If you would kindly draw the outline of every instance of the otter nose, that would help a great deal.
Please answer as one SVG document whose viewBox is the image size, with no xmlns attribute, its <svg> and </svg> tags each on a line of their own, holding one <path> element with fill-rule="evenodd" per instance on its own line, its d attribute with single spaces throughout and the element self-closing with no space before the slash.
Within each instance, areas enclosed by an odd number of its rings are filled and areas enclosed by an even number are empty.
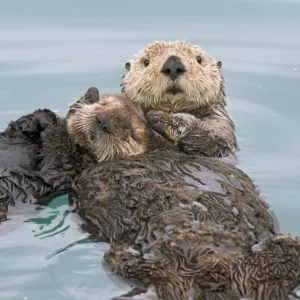
<svg viewBox="0 0 300 300">
<path fill-rule="evenodd" d="M 184 65 L 181 61 L 179 57 L 175 56 L 170 56 L 165 62 L 163 66 L 162 65 L 161 73 L 162 73 L 166 76 L 170 77 L 173 81 L 174 80 L 184 73 L 186 70 Z"/>
<path fill-rule="evenodd" d="M 106 117 L 99 117 L 97 118 L 99 125 L 100 129 L 107 132 L 111 132 L 112 128 L 111 121 L 110 123 L 110 118 Z"/>
</svg>

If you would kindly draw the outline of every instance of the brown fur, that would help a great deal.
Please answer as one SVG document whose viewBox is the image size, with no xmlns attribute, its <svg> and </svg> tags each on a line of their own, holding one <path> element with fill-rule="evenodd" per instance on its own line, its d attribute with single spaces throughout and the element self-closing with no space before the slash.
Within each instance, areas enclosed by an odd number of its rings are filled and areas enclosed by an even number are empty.
<svg viewBox="0 0 300 300">
<path fill-rule="evenodd" d="M 174 151 L 158 149 L 149 153 L 101 163 L 86 169 L 74 182 L 74 196 L 78 212 L 85 221 L 85 229 L 103 241 L 110 242 L 111 247 L 104 257 L 111 267 L 113 272 L 129 279 L 138 280 L 142 286 L 151 287 L 157 295 L 152 299 L 177 300 L 223 300 L 227 299 L 240 300 L 242 296 L 262 300 L 275 300 L 286 299 L 300 281 L 299 275 L 300 263 L 300 248 L 299 241 L 290 236 L 276 235 L 272 216 L 268 212 L 268 206 L 257 192 L 251 179 L 239 169 L 218 159 L 193 156 Z M 133 292 L 127 298 L 117 297 L 113 299 L 129 299 L 138 295 Z M 224 191 L 209 190 L 220 185 Z"/>
<path fill-rule="evenodd" d="M 151 287 L 155 294 L 155 299 L 172 300 L 223 300 L 227 299 L 238 300 L 242 297 L 258 300 L 287 300 L 288 296 L 300 281 L 299 273 L 300 265 L 300 241 L 290 236 L 279 235 L 275 232 L 274 221 L 268 210 L 268 206 L 258 193 L 251 179 L 239 169 L 216 158 L 187 155 L 178 151 L 157 149 L 148 153 L 132 156 L 113 147 L 123 139 L 127 140 L 131 131 L 124 135 L 128 127 L 141 129 L 147 133 L 147 125 L 141 111 L 124 97 L 117 95 L 110 95 L 104 97 L 96 104 L 85 104 L 69 118 L 69 131 L 78 143 L 94 151 L 93 144 L 102 141 L 105 148 L 109 149 L 112 158 L 127 156 L 117 160 L 103 162 L 108 156 L 101 156 L 102 163 L 86 168 L 75 180 L 73 184 L 74 192 L 72 196 L 77 206 L 77 211 L 86 223 L 84 228 L 103 241 L 111 242 L 111 247 L 104 257 L 115 273 L 129 279 L 135 279 L 147 288 Z M 116 128 L 112 132 L 114 136 L 111 140 L 100 130 L 97 136 L 94 131 L 97 127 L 94 122 L 105 112 L 112 120 L 120 118 L 116 124 L 123 124 L 120 129 Z M 151 140 L 147 134 L 141 140 L 144 146 L 137 145 L 137 152 L 149 151 L 148 145 Z M 133 292 L 127 297 L 117 297 L 114 299 L 144 299 Z M 127 113 L 136 109 L 138 113 L 129 119 Z"/>
<path fill-rule="evenodd" d="M 31 113 L 23 116 L 14 121 L 10 122 L 5 131 L 0 133 L 0 155 L 3 159 L 0 162 L 0 222 L 7 219 L 8 206 L 16 206 L 18 202 L 31 203 L 35 203 L 41 205 L 46 205 L 52 198 L 69 191 L 74 178 L 79 172 L 90 164 L 95 163 L 92 154 L 84 148 L 74 143 L 69 134 L 67 128 L 67 122 L 66 118 L 57 116 L 55 113 L 47 109 L 39 109 Z M 94 88 L 90 88 L 77 102 L 89 104 L 99 101 L 98 90 Z M 70 111 L 68 115 L 69 116 L 76 111 L 76 104 Z"/>
<path fill-rule="evenodd" d="M 171 42 L 158 41 L 153 43 L 144 49 L 125 65 L 128 71 L 122 78 L 122 92 L 131 100 L 140 104 L 146 112 L 150 112 L 149 119 L 155 129 L 165 137 L 174 142 L 183 150 L 189 153 L 196 153 L 207 156 L 224 156 L 235 152 L 237 148 L 234 123 L 227 114 L 224 87 L 224 80 L 220 61 L 215 60 L 199 47 L 181 41 Z M 186 71 L 176 79 L 172 80 L 161 72 L 162 66 L 170 56 L 178 57 L 185 67 Z"/>
<path fill-rule="evenodd" d="M 46 204 L 54 197 L 61 193 L 66 193 L 71 188 L 71 183 L 76 175 L 87 166 L 96 162 L 123 156 L 135 155 L 149 151 L 159 146 L 163 139 L 157 133 L 152 130 L 139 106 L 131 102 L 124 95 L 106 94 L 99 100 L 99 93 L 96 88 L 92 87 L 71 106 L 66 118 L 58 116 L 50 110 L 37 110 L 10 123 L 6 130 L 0 134 L 0 154 L 3 158 L 0 163 L 0 222 L 6 220 L 8 207 L 21 201 L 40 204 Z M 98 124 L 102 117 L 110 127 L 105 129 Z"/>
<path fill-rule="evenodd" d="M 76 106 L 76 111 L 71 114 L 68 119 L 68 130 L 75 143 L 89 150 L 93 155 L 97 161 L 103 161 L 121 157 L 136 155 L 150 151 L 158 147 L 159 140 L 158 136 L 151 128 L 140 107 L 126 98 L 126 96 L 119 94 L 105 94 L 100 98 L 98 102 L 91 104 L 86 104 L 86 101 L 82 101 L 80 106 L 79 100 L 75 102 Z M 107 127 L 106 130 L 101 129 L 101 123 L 104 119 Z"/>
</svg>

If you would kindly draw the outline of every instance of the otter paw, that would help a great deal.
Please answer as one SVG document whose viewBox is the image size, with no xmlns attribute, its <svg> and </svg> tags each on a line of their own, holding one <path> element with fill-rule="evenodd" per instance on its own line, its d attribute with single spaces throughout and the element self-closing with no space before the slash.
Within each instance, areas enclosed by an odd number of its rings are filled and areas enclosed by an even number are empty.
<svg viewBox="0 0 300 300">
<path fill-rule="evenodd" d="M 157 132 L 161 134 L 164 134 L 166 129 L 165 125 L 162 119 L 162 113 L 160 112 L 155 111 L 151 111 L 147 113 L 147 118 L 149 123 L 153 129 Z"/>
<path fill-rule="evenodd" d="M 35 115 L 32 120 L 32 124 L 31 125 L 29 121 L 29 131 L 40 133 L 43 131 L 50 125 L 56 124 L 57 120 L 57 118 L 56 114 L 52 111 L 48 109 L 42 109 L 44 110 L 39 110 L 35 112 L 34 111 Z M 23 128 L 23 131 L 26 131 L 27 128 Z"/>
</svg>

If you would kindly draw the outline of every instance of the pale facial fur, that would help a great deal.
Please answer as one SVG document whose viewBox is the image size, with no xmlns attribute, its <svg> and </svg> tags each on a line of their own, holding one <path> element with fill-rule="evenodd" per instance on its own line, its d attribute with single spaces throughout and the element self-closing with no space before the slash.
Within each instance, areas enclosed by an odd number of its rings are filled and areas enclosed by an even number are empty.
<svg viewBox="0 0 300 300">
<path fill-rule="evenodd" d="M 178 112 L 187 109 L 195 109 L 201 107 L 209 106 L 218 103 L 225 105 L 223 94 L 224 86 L 223 75 L 221 69 L 221 62 L 215 60 L 199 47 L 181 41 L 171 42 L 163 42 L 159 41 L 152 44 L 144 49 L 136 56 L 132 58 L 130 62 L 126 64 L 127 71 L 122 80 L 123 92 L 133 101 L 138 102 L 147 110 L 158 110 L 168 112 Z M 164 75 L 161 71 L 165 61 L 171 56 L 175 56 L 179 58 L 185 67 L 186 71 L 173 81 L 169 77 Z"/>
<path fill-rule="evenodd" d="M 187 153 L 192 153 L 212 157 L 222 157 L 235 153 L 237 146 L 237 140 L 235 134 L 235 125 L 227 113 L 224 88 L 224 81 L 221 62 L 216 60 L 199 47 L 182 41 L 169 42 L 157 41 L 147 47 L 125 65 L 127 72 L 122 78 L 122 92 L 132 101 L 140 104 L 143 109 L 147 114 L 150 123 L 153 129 Z"/>
<path fill-rule="evenodd" d="M 90 149 L 91 152 L 99 162 L 121 157 L 141 154 L 148 150 L 149 141 L 152 137 L 153 133 L 144 116 L 142 110 L 133 103 L 127 100 L 125 96 L 121 95 L 108 94 L 101 97 L 99 102 L 90 105 L 83 103 L 81 107 L 77 107 L 76 112 L 70 116 L 67 123 L 69 133 L 76 143 L 82 147 Z"/>
</svg>

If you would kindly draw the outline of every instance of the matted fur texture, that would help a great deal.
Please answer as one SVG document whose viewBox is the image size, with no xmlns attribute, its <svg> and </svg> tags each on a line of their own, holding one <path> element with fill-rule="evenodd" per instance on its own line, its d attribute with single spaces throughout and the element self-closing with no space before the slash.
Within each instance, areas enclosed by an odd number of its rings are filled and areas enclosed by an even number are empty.
<svg viewBox="0 0 300 300">
<path fill-rule="evenodd" d="M 104 257 L 115 273 L 129 279 L 137 280 L 142 287 L 115 299 L 212 300 L 238 299 L 278 300 L 292 298 L 292 291 L 299 284 L 300 254 L 299 240 L 289 235 L 281 235 L 276 232 L 274 220 L 268 206 L 259 194 L 250 178 L 238 168 L 219 159 L 189 155 L 172 150 L 157 149 L 146 154 L 115 159 L 86 168 L 74 181 L 71 201 L 76 203 L 77 211 L 85 222 L 84 228 L 95 237 L 110 243 L 111 247 Z M 83 125 L 79 125 L 82 135 L 82 145 L 88 145 L 92 142 L 91 131 Z M 120 117 L 127 119 L 126 115 L 120 112 Z M 112 150 L 112 145 L 105 143 L 108 148 Z M 97 110 L 94 104 L 92 115 Z M 83 124 L 88 124 L 87 120 L 83 118 Z M 98 119 L 97 113 L 91 117 Z"/>
<path fill-rule="evenodd" d="M 85 149 L 75 144 L 68 133 L 66 119 L 58 116 L 50 110 L 46 109 L 39 109 L 31 113 L 21 117 L 15 121 L 11 121 L 3 132 L 0 133 L 0 154 L 1 158 L 0 165 L 0 222 L 7 219 L 7 213 L 9 205 L 14 206 L 21 201 L 25 203 L 33 203 L 43 205 L 47 204 L 52 198 L 70 191 L 72 181 L 79 171 L 89 164 L 95 162 L 91 154 Z M 100 99 L 93 93 L 94 89 L 90 88 L 84 96 L 78 99 L 88 104 L 94 103 Z"/>
<path fill-rule="evenodd" d="M 239 169 L 216 158 L 208 158 L 189 155 L 175 151 L 157 149 L 149 153 L 105 162 L 85 169 L 74 181 L 74 190 L 71 200 L 76 202 L 76 210 L 85 222 L 84 229 L 100 240 L 111 243 L 111 247 L 104 257 L 105 261 L 110 265 L 113 272 L 126 278 L 139 282 L 141 288 L 114 299 L 191 300 L 217 300 L 234 299 L 273 300 L 290 299 L 293 290 L 300 282 L 300 245 L 299 240 L 289 235 L 281 235 L 275 231 L 274 220 L 269 212 L 269 207 L 259 194 L 250 178 Z"/>
<path fill-rule="evenodd" d="M 222 71 L 222 63 L 216 60 L 199 47 L 182 41 L 165 42 L 161 41 L 156 41 L 143 49 L 140 53 L 132 58 L 126 65 L 127 72 L 122 78 L 122 92 L 131 100 L 140 104 L 143 109 L 147 112 L 151 111 L 153 128 L 170 140 L 174 141 L 181 149 L 189 153 L 194 153 L 209 156 L 225 156 L 236 152 L 237 146 L 237 140 L 235 134 L 235 125 L 227 113 L 224 88 L 224 79 Z M 169 57 L 176 57 L 182 64 L 185 71 L 176 78 L 171 78 L 161 71 Z"/>
<path fill-rule="evenodd" d="M 141 108 L 127 99 L 124 95 L 112 94 L 105 94 L 99 100 L 99 91 L 92 86 L 86 93 L 72 104 L 66 118 L 60 117 L 50 110 L 37 110 L 10 123 L 5 131 L 0 134 L 0 152 L 2 159 L 0 165 L 0 221 L 6 220 L 9 205 L 16 205 L 18 201 L 40 204 L 46 204 L 55 196 L 69 191 L 74 177 L 89 164 L 125 156 L 135 155 L 149 151 L 159 146 L 159 141 L 163 140 L 151 127 L 148 123 Z"/>
<path fill-rule="evenodd" d="M 19 183 L 18 178 L 27 172 L 31 176 L 21 188 L 37 196 L 67 187 L 75 176 L 73 199 L 77 205 L 77 211 L 86 222 L 86 230 L 112 244 L 110 249 L 104 256 L 116 274 L 139 281 L 144 288 L 115 299 L 140 299 L 144 297 L 167 300 L 218 300 L 245 298 L 259 300 L 286 300 L 300 281 L 300 240 L 289 235 L 281 235 L 275 232 L 274 220 L 265 201 L 261 198 L 250 178 L 239 169 L 219 159 L 186 154 L 173 150 L 157 149 L 145 154 L 116 159 L 120 154 L 112 155 L 113 160 L 95 164 L 90 156 L 93 149 L 87 140 L 96 142 L 104 134 L 115 135 L 119 138 L 108 140 L 112 143 L 121 139 L 140 140 L 140 144 L 149 142 L 151 138 L 141 138 L 139 133 L 134 138 L 135 129 L 145 126 L 144 119 L 138 112 L 128 106 L 125 113 L 120 110 L 120 99 L 126 98 L 111 95 L 99 106 L 94 100 L 87 104 L 85 99 L 79 99 L 86 103 L 70 114 L 69 133 L 67 129 L 67 121 L 48 111 L 39 111 L 25 117 L 1 135 L 8 143 L 8 148 L 0 143 L 6 155 L 10 150 L 14 159 L 2 168 L 14 179 L 7 185 L 3 184 L 5 176 L 0 177 L 1 207 L 5 207 L 8 193 L 15 193 L 13 185 Z M 76 125 L 76 113 L 86 109 L 88 117 L 83 114 L 83 122 Z M 104 132 L 98 135 L 93 130 L 95 124 Z M 114 116 L 120 117 L 121 127 L 116 126 Z M 143 135 L 157 137 L 145 129 Z M 39 154 L 36 162 L 30 150 Z M 19 156 L 23 148 L 25 161 Z M 22 173 L 13 173 L 15 169 L 23 169 Z M 146 146 L 142 146 L 143 152 L 150 149 Z M 107 113 L 114 108 L 115 114 Z M 16 149 L 20 136 L 22 141 Z M 107 114 L 102 113 L 106 106 Z M 32 176 L 38 175 L 38 180 Z M 96 119 L 101 122 L 93 123 Z M 44 189 L 45 184 L 49 190 Z"/>
<path fill-rule="evenodd" d="M 157 146 L 154 136 L 154 132 L 149 125 L 140 107 L 127 99 L 124 95 L 118 94 L 104 94 L 97 103 L 86 105 L 84 101 L 82 105 L 76 104 L 76 111 L 68 118 L 68 130 L 76 144 L 89 149 L 97 161 L 103 161 L 110 160 L 115 158 L 141 154 L 149 151 Z M 102 129 L 105 125 L 105 130 Z"/>
</svg>

